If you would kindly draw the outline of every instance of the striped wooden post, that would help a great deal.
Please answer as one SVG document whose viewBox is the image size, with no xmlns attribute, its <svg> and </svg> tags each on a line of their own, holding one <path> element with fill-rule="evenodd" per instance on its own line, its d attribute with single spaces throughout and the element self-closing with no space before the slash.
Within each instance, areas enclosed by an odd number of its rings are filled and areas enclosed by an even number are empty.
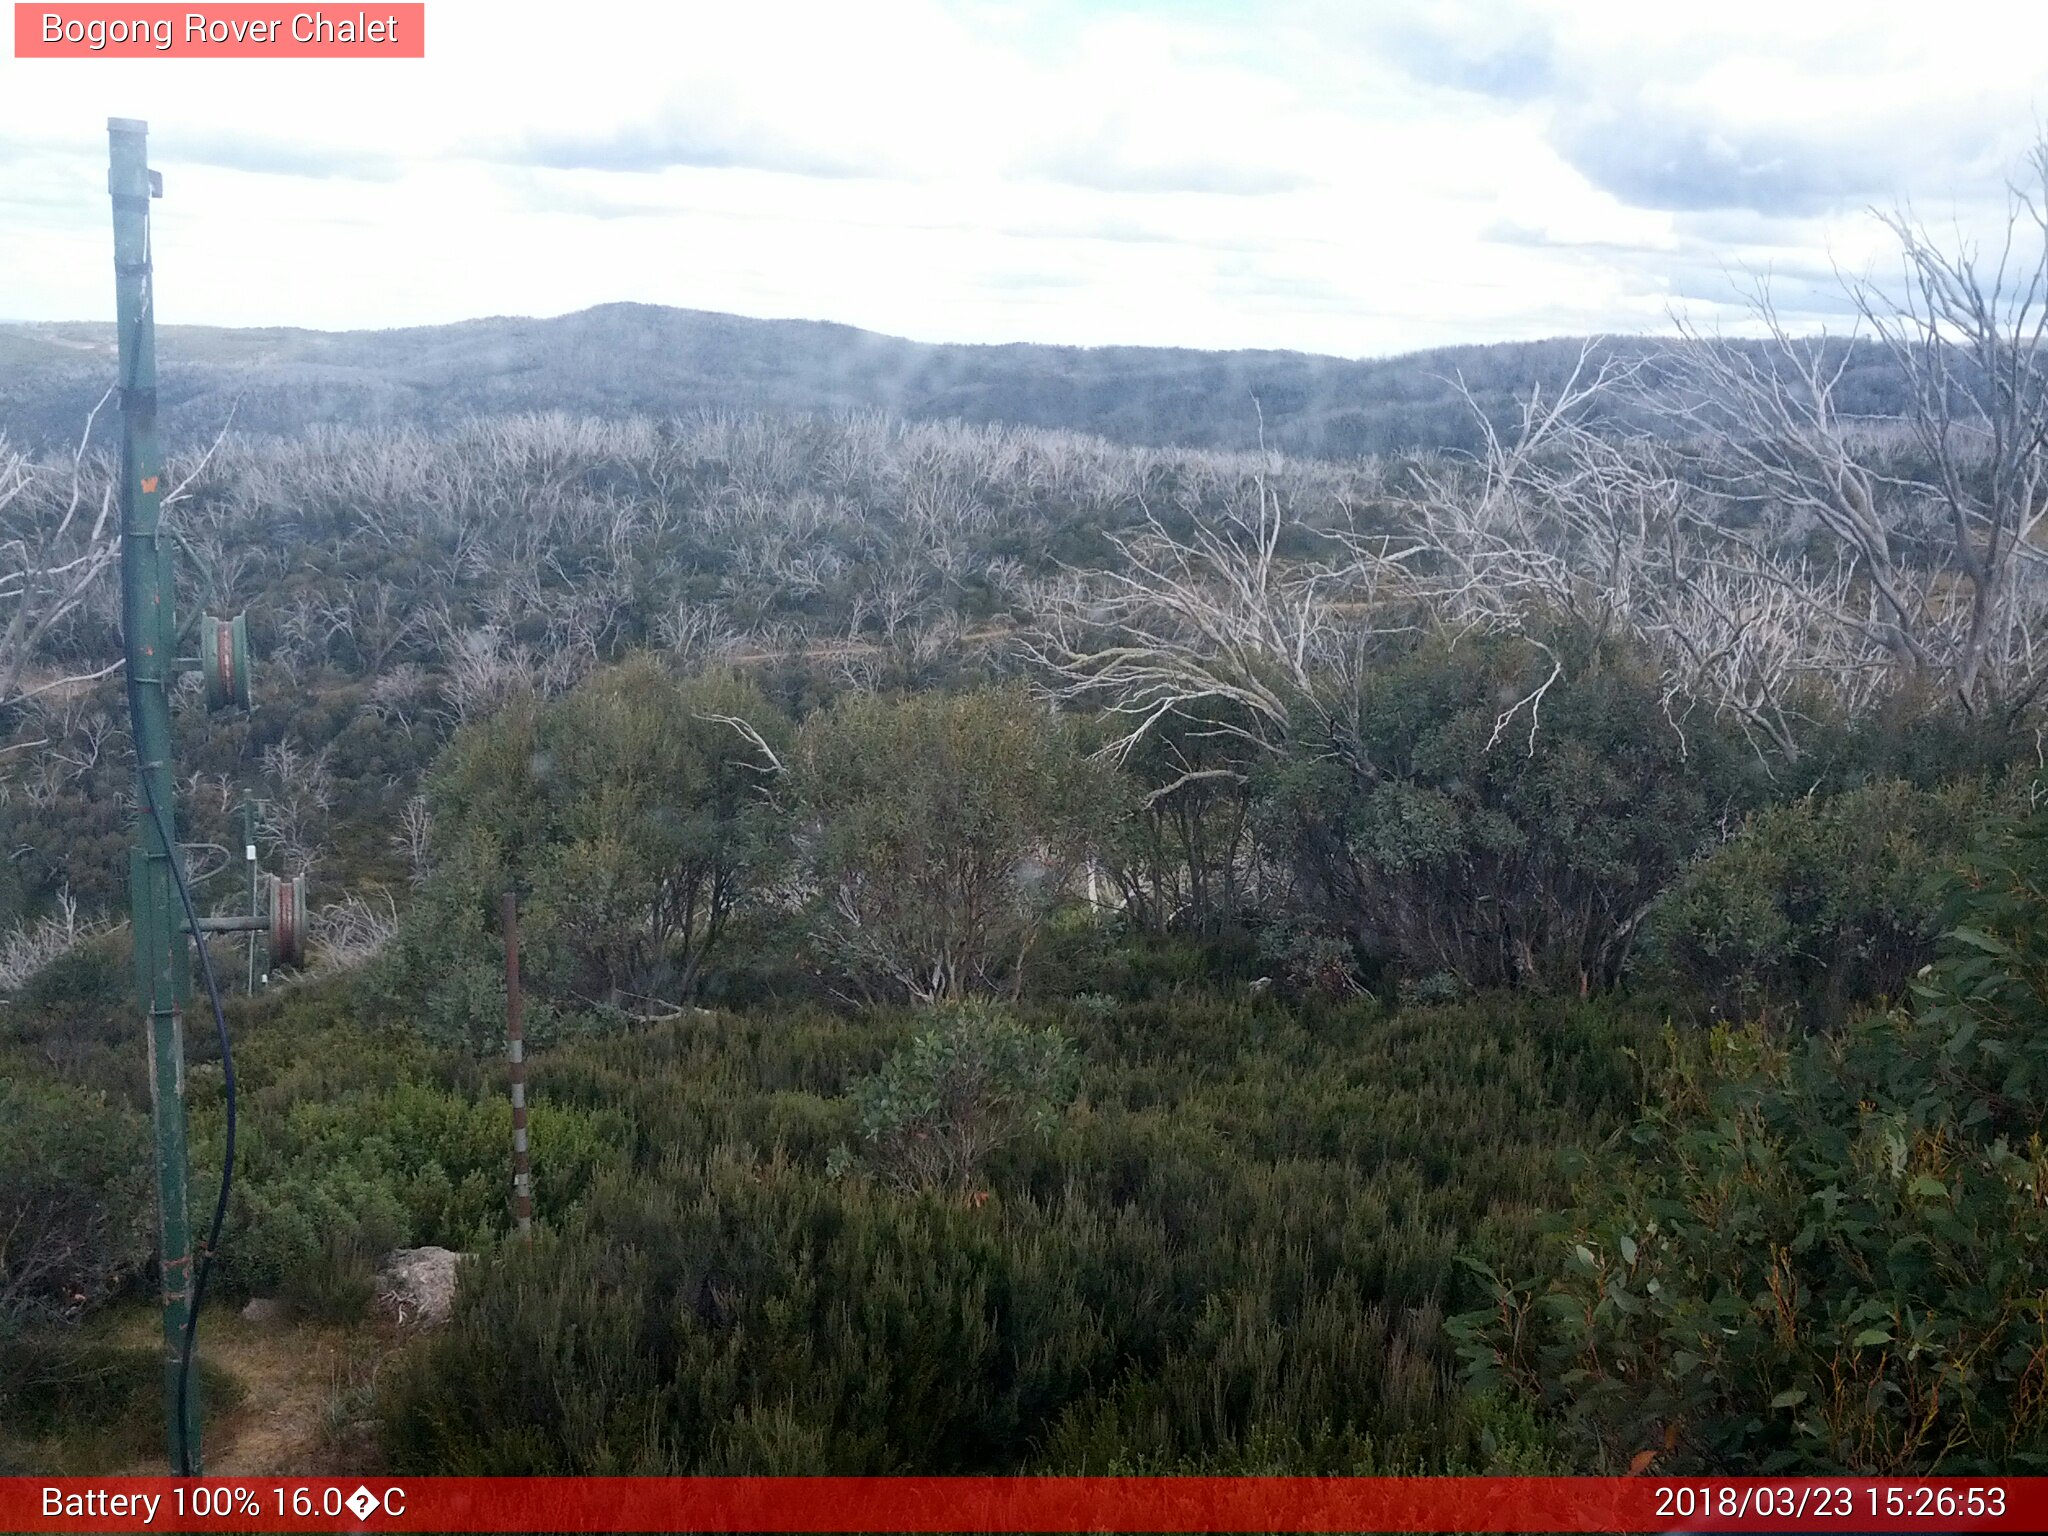
<svg viewBox="0 0 2048 1536">
<path fill-rule="evenodd" d="M 505 949 L 509 1067 L 513 1123 L 513 1208 L 519 1232 L 524 1240 L 531 1242 L 532 1205 L 522 1008 L 518 962 L 517 901 L 515 893 L 507 891 L 501 900 Z"/>
</svg>

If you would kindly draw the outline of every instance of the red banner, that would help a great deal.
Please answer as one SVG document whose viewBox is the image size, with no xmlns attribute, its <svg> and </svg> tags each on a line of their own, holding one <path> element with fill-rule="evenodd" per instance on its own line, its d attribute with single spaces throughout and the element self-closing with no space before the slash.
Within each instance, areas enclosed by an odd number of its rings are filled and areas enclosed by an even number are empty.
<svg viewBox="0 0 2048 1536">
<path fill-rule="evenodd" d="M 229 3 L 195 5 L 36 3 L 20 0 L 14 5 L 14 53 L 17 58 L 417 58 L 425 57 L 425 3 L 376 3 L 362 7 Z"/>
<path fill-rule="evenodd" d="M 16 1532 L 1230 1532 L 1323 1532 L 2036 1531 L 2048 1529 L 2048 1478 L 1909 1479 L 1239 1478 L 617 1478 L 452 1479 L 379 1476 L 359 1479 L 0 1479 L 0 1529 Z"/>
</svg>

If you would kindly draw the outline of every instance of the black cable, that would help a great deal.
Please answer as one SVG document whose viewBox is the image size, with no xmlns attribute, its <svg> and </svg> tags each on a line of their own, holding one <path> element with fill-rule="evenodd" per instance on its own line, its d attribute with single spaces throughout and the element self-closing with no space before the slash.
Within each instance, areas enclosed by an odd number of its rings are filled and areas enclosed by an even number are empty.
<svg viewBox="0 0 2048 1536">
<path fill-rule="evenodd" d="M 183 1337 L 178 1379 L 178 1412 L 181 1473 L 194 1476 L 189 1415 L 189 1382 L 195 1354 L 197 1326 L 215 1250 L 219 1245 L 232 1188 L 238 1117 L 237 1097 L 231 1045 L 223 1003 L 189 886 L 164 816 L 148 788 L 146 773 L 142 778 L 153 819 L 165 846 L 171 849 L 170 865 L 197 954 L 199 966 L 215 1019 L 221 1054 L 225 1119 L 223 1160 L 215 1205 L 205 1245 L 198 1258 Z"/>
<path fill-rule="evenodd" d="M 190 1377 L 196 1350 L 197 1325 L 215 1250 L 219 1243 L 231 1194 L 237 1131 L 237 1099 L 231 1045 L 224 1006 L 172 827 L 151 786 L 151 765 L 141 762 L 138 752 L 138 776 L 144 806 L 163 846 L 198 957 L 199 967 L 215 1019 L 222 1060 L 225 1113 L 224 1153 L 218 1192 L 207 1240 L 199 1255 L 182 1340 L 176 1394 L 177 1449 L 180 1475 L 196 1476 L 191 1444 Z M 124 669 L 132 730 L 138 745 L 141 739 L 139 684 L 132 667 Z M 130 358 L 137 356 L 142 323 L 153 307 L 153 283 L 147 274 L 131 343 Z M 145 223 L 145 270 L 151 253 Z M 127 637 L 129 655 L 137 654 L 132 637 Z M 124 523 L 124 544 L 129 533 Z"/>
</svg>

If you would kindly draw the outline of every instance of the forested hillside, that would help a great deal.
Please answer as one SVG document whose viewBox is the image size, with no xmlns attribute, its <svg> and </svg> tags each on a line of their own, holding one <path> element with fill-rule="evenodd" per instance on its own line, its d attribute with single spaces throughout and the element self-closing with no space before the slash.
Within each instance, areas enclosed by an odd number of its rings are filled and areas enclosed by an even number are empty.
<svg viewBox="0 0 2048 1536">
<path fill-rule="evenodd" d="M 1533 386 L 1555 387 L 1568 373 L 1581 344 L 1571 340 L 1453 348 L 1367 362 L 1288 352 L 1209 352 L 1164 348 L 927 345 L 822 322 L 764 320 L 621 303 L 549 319 L 494 319 L 410 330 L 341 333 L 164 326 L 161 394 L 167 430 L 175 441 L 209 440 L 231 416 L 243 432 L 290 435 L 318 426 L 447 428 L 472 415 L 557 410 L 606 418 L 686 415 L 703 409 L 819 413 L 879 411 L 900 419 L 1059 428 L 1130 444 L 1239 450 L 1265 444 L 1295 454 L 1339 458 L 1478 444 L 1479 422 L 1459 391 L 1468 387 L 1490 419 L 1504 424 Z M 69 446 L 109 375 L 113 332 L 106 324 L 0 325 L 0 432 L 22 446 Z M 1867 345 L 1841 386 L 1844 410 L 1891 415 L 1902 402 L 1896 378 Z M 1656 349 L 1640 340 L 1621 345 L 1632 354 Z"/>
</svg>

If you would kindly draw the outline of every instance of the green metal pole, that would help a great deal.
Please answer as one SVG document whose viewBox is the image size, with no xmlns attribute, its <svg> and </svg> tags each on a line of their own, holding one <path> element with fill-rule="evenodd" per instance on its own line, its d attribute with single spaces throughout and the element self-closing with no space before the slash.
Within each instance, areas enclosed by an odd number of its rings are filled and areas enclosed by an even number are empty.
<svg viewBox="0 0 2048 1536">
<path fill-rule="evenodd" d="M 122 417 L 122 596 L 125 657 L 138 763 L 136 844 L 130 860 L 136 982 L 148 1032 L 155 1145 L 164 1358 L 164 1397 L 171 1471 L 198 1474 L 201 1466 L 195 1370 L 184 1403 L 179 1402 L 180 1362 L 192 1298 L 193 1270 L 187 1192 L 185 1066 L 181 1005 L 189 984 L 189 941 L 175 907 L 171 838 L 175 839 L 169 686 L 174 674 L 175 629 L 169 543 L 159 539 L 161 461 L 157 425 L 149 203 L 162 187 L 147 165 L 147 123 L 119 118 L 108 121 Z"/>
</svg>

